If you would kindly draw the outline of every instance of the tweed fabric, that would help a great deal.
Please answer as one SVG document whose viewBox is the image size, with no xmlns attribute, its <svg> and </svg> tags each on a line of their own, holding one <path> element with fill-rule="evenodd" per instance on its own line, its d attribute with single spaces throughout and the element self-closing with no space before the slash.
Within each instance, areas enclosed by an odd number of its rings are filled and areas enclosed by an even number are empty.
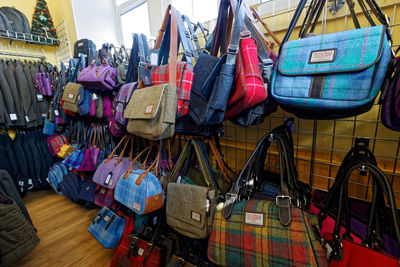
<svg viewBox="0 0 400 267">
<path fill-rule="evenodd" d="M 61 135 L 58 134 L 54 135 L 47 137 L 47 141 L 48 149 L 51 155 L 55 157 L 60 151 L 62 146 L 67 144 L 68 146 L 68 141 L 65 135 Z"/>
<path fill-rule="evenodd" d="M 176 115 L 176 104 L 177 98 L 176 91 L 176 87 L 165 84 L 161 84 L 134 91 L 128 104 L 125 111 L 124 116 L 129 119 L 127 126 L 127 130 L 128 132 L 141 137 L 152 140 L 158 140 L 167 138 L 171 138 L 174 134 L 174 130 Z"/>
<path fill-rule="evenodd" d="M 128 121 L 124 116 L 124 112 L 133 92 L 136 88 L 137 87 L 137 83 L 130 83 L 122 85 L 116 98 L 115 116 L 115 120 L 121 124 L 125 126 L 127 126 L 126 125 Z"/>
<path fill-rule="evenodd" d="M 105 187 L 98 185 L 95 192 L 94 201 L 95 204 L 101 207 L 110 207 L 114 202 L 115 201 L 114 196 L 114 191 L 113 189 L 109 189 Z"/>
<path fill-rule="evenodd" d="M 190 100 L 190 95 L 194 76 L 193 67 L 185 62 L 177 62 L 177 70 L 176 85 L 178 89 L 177 111 L 176 116 L 179 117 L 186 115 L 188 113 Z M 151 70 L 151 77 L 153 85 L 157 85 L 161 84 L 168 83 L 169 79 L 169 65 L 164 65 Z"/>
<path fill-rule="evenodd" d="M 145 214 L 156 210 L 162 208 L 165 199 L 164 192 L 160 183 L 157 177 L 152 173 L 150 171 L 139 185 L 136 184 L 136 180 L 140 177 L 139 176 L 145 172 L 144 170 L 137 169 L 132 171 L 126 179 L 123 178 L 124 174 L 123 173 L 116 185 L 114 194 L 115 200 L 119 202 L 134 211 L 138 214 Z M 158 204 L 150 203 L 153 201 Z"/>
<path fill-rule="evenodd" d="M 284 106 L 301 109 L 308 109 L 312 108 L 326 110 L 355 109 L 373 102 L 383 83 L 388 65 L 391 59 L 391 53 L 389 44 L 382 26 L 365 28 L 313 37 L 287 42 L 283 47 L 281 56 L 273 74 L 271 89 L 271 94 L 276 101 Z M 314 51 L 336 49 L 333 62 L 314 64 L 310 64 L 310 59 Z M 320 97 L 312 97 L 311 92 L 314 75 L 323 75 L 324 79 Z"/>
<path fill-rule="evenodd" d="M 120 160 L 116 156 L 110 160 L 104 160 L 98 167 L 95 172 L 93 176 L 93 182 L 111 189 L 115 188 L 117 182 L 122 174 L 124 174 L 129 168 L 130 162 L 127 158 L 123 158 Z"/>
<path fill-rule="evenodd" d="M 126 222 L 126 218 L 119 215 L 113 211 L 105 207 L 103 207 L 97 215 L 92 223 L 89 227 L 88 230 L 104 248 L 117 248 L 120 241 L 125 227 Z"/>
<path fill-rule="evenodd" d="M 274 202 L 266 201 L 249 200 L 235 203 L 231 217 L 227 220 L 223 219 L 222 212 L 223 204 L 218 205 L 215 213 L 213 225 L 208 248 L 208 257 L 213 263 L 224 266 L 323 266 L 327 266 L 327 261 L 323 250 L 321 246 L 314 237 L 310 221 L 311 217 L 298 208 L 291 208 L 291 223 L 288 228 L 283 227 L 280 222 L 278 216 L 278 208 Z M 245 223 L 246 212 L 255 213 L 260 213 L 264 215 L 263 226 L 257 226 Z"/>
</svg>

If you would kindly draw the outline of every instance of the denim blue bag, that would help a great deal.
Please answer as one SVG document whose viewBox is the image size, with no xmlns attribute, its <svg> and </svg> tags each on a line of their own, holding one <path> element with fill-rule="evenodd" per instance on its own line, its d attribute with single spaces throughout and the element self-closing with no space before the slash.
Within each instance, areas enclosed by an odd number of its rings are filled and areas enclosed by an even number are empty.
<svg viewBox="0 0 400 267">
<path fill-rule="evenodd" d="M 89 227 L 88 230 L 104 248 L 117 248 L 120 242 L 126 223 L 126 218 L 122 217 L 116 212 L 104 206 L 96 216 L 92 223 Z"/>
<path fill-rule="evenodd" d="M 298 6 L 282 44 L 278 61 L 273 74 L 271 89 L 272 97 L 286 110 L 301 118 L 318 119 L 333 119 L 354 116 L 367 111 L 371 108 L 385 80 L 387 68 L 392 59 L 391 49 L 389 42 L 391 38 L 385 16 L 380 9 L 372 8 L 373 12 L 383 25 L 375 26 L 368 12 L 364 13 L 372 27 L 361 28 L 355 15 L 351 16 L 357 29 L 287 41 L 291 34 L 306 4 L 307 0 L 301 0 Z M 306 16 L 299 36 L 304 38 L 307 34 L 308 28 L 312 24 L 311 33 L 314 29 L 320 13 L 310 4 L 311 11 L 307 12 L 311 16 Z M 349 7 L 353 15 L 355 7 Z M 320 0 L 319 3 L 325 3 L 326 0 Z"/>
<path fill-rule="evenodd" d="M 63 164 L 59 162 L 56 162 L 50 167 L 48 175 L 48 182 L 53 189 L 54 189 L 57 194 L 62 195 L 64 195 L 63 194 L 59 187 L 59 182 L 60 184 L 63 180 L 64 174 L 65 176 L 68 172 L 68 171 L 67 167 Z"/>
<path fill-rule="evenodd" d="M 91 95 L 89 90 L 84 90 L 83 94 L 83 98 L 81 103 L 78 107 L 78 111 L 81 116 L 84 116 L 89 114 L 90 110 L 90 105 Z"/>
</svg>

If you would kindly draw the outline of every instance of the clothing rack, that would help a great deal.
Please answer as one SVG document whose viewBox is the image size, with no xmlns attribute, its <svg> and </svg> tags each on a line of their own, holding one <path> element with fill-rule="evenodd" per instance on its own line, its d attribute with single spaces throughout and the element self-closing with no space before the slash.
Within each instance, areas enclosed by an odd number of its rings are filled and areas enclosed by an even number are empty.
<svg viewBox="0 0 400 267">
<path fill-rule="evenodd" d="M 40 51 L 37 47 L 34 51 L 32 48 L 26 49 L 24 45 L 22 45 L 22 48 L 19 48 L 18 45 L 12 46 L 9 44 L 5 47 L 0 41 L 0 55 L 7 56 L 22 57 L 33 58 L 42 59 L 42 60 L 46 59 L 45 53 L 43 47 Z"/>
</svg>

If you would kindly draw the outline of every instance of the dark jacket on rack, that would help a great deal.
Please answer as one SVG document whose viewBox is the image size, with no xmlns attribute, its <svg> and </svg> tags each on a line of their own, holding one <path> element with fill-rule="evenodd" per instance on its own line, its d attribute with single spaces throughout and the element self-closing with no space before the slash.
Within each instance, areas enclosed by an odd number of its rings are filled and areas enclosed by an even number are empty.
<svg viewBox="0 0 400 267">
<path fill-rule="evenodd" d="M 13 62 L 9 61 L 5 62 L 3 62 L 3 66 L 5 70 L 5 75 L 7 79 L 13 98 L 16 109 L 17 122 L 16 125 L 19 126 L 25 126 L 26 124 L 24 111 L 20 94 L 18 89 L 17 84 L 15 77 L 15 70 Z"/>
<path fill-rule="evenodd" d="M 34 111 L 38 120 L 38 124 L 41 125 L 43 120 L 42 116 L 41 118 L 41 113 L 38 105 L 38 101 L 37 94 L 34 82 L 34 80 L 31 75 L 29 63 L 25 61 L 25 62 L 23 65 L 23 71 L 29 86 Z"/>
<path fill-rule="evenodd" d="M 36 234 L 34 227 L 26 220 L 15 201 L 0 190 L 0 244 L 2 261 L 0 265 L 7 267 L 7 266 L 11 266 L 18 260 L 30 252 L 40 241 Z"/>
<path fill-rule="evenodd" d="M 38 121 L 37 114 L 35 111 L 34 106 L 32 101 L 33 97 L 32 97 L 28 82 L 23 69 L 22 62 L 20 61 L 16 61 L 15 64 L 15 68 L 14 68 L 17 85 L 21 98 L 24 110 L 24 112 L 26 123 L 26 128 L 29 128 L 38 126 Z"/>
<path fill-rule="evenodd" d="M 5 107 L 7 112 L 7 116 L 11 119 L 12 114 L 16 114 L 17 116 L 17 110 L 16 106 L 14 102 L 14 97 L 5 74 L 4 62 L 2 59 L 0 62 L 0 88 L 3 96 Z M 11 121 L 11 125 L 16 125 L 18 121 Z"/>
</svg>

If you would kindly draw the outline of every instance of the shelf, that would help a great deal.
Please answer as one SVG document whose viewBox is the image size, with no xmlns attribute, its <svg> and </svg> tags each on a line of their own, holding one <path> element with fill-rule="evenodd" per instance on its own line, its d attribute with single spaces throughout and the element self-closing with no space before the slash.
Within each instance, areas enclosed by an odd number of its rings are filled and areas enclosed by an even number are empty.
<svg viewBox="0 0 400 267">
<path fill-rule="evenodd" d="M 53 46 L 57 46 L 61 43 L 61 39 L 47 38 L 45 37 L 32 34 L 22 33 L 18 32 L 14 32 L 2 30 L 0 30 L 0 39 L 4 39 L 22 41 L 34 44 L 46 45 Z"/>
</svg>

